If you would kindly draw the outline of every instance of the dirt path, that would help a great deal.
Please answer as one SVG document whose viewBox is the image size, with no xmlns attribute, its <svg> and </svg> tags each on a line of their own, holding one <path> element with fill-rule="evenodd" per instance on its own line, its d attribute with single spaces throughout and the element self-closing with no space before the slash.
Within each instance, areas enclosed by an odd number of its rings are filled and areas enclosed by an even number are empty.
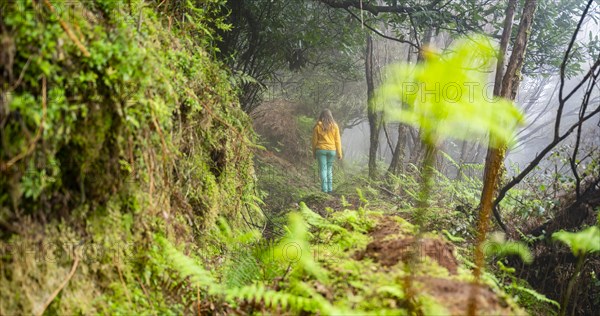
<svg viewBox="0 0 600 316">
<path fill-rule="evenodd" d="M 449 277 L 423 275 L 415 276 L 413 280 L 419 295 L 425 294 L 432 297 L 452 315 L 466 315 L 468 303 L 472 292 L 472 285 L 467 282 L 460 280 L 459 269 L 460 264 L 454 255 L 454 246 L 445 240 L 427 237 L 422 240 L 418 254 L 420 258 L 428 257 L 434 261 L 440 266 L 448 270 Z M 354 259 L 359 260 L 370 258 L 379 265 L 379 269 L 401 269 L 399 262 L 406 261 L 414 241 L 414 237 L 407 233 L 393 216 L 383 216 L 376 227 L 370 233 L 372 240 L 364 250 L 359 251 L 354 255 Z M 511 315 L 515 313 L 506 302 L 502 299 L 489 286 L 478 286 L 476 298 L 479 315 Z"/>
</svg>

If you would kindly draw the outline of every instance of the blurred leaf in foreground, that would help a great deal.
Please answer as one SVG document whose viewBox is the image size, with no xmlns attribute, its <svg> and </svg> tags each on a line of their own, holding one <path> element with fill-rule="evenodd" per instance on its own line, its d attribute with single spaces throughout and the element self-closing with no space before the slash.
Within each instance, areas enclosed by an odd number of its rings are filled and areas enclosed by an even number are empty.
<svg viewBox="0 0 600 316">
<path fill-rule="evenodd" d="M 421 128 L 423 141 L 434 144 L 444 137 L 451 137 L 461 139 L 473 139 L 490 134 L 493 141 L 492 146 L 497 147 L 510 142 L 513 138 L 513 133 L 517 125 L 523 122 L 523 116 L 511 101 L 492 96 L 491 89 L 492 85 L 488 81 L 490 71 L 493 65 L 495 50 L 488 39 L 482 36 L 476 36 L 469 39 L 461 40 L 441 56 L 429 51 L 425 52 L 425 61 L 413 65 L 404 63 L 391 66 L 377 95 L 377 103 L 383 106 L 383 111 L 388 121 L 399 121 Z"/>
<path fill-rule="evenodd" d="M 579 232 L 575 233 L 563 231 L 556 232 L 552 235 L 553 239 L 558 240 L 564 243 L 570 247 L 573 254 L 578 257 L 586 254 L 600 251 L 600 229 L 596 226 L 591 226 Z"/>
</svg>

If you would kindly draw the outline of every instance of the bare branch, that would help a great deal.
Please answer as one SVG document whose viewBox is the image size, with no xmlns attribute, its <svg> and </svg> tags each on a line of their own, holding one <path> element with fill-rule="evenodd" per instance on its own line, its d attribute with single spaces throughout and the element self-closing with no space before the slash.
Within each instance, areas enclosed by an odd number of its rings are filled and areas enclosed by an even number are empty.
<svg viewBox="0 0 600 316">
<path fill-rule="evenodd" d="M 572 132 L 586 121 L 593 117 L 600 112 L 600 105 L 594 111 L 583 117 L 583 119 L 572 125 L 564 134 L 560 136 L 549 144 L 539 153 L 537 155 L 527 167 L 516 176 L 500 190 L 498 196 L 494 202 L 494 207 L 496 208 L 500 202 L 506 195 L 507 192 L 524 179 L 524 177 L 530 173 L 541 161 L 556 145 L 568 137 Z"/>
<path fill-rule="evenodd" d="M 381 37 L 394 41 L 407 44 L 416 48 L 418 48 L 417 44 L 404 40 L 386 35 L 380 32 L 376 29 L 365 23 L 364 22 L 361 18 L 348 9 L 344 9 L 353 17 L 364 25 L 365 27 Z"/>
<path fill-rule="evenodd" d="M 560 78 L 559 101 L 559 106 L 557 112 L 557 118 L 555 123 L 554 138 L 555 140 L 558 136 L 560 127 L 561 120 L 561 116 L 565 102 L 563 100 L 563 91 L 565 83 L 565 73 L 566 65 L 568 61 L 569 57 L 571 51 L 580 29 L 590 7 L 594 0 L 589 0 L 583 12 L 576 28 L 573 34 L 570 42 L 564 56 L 560 69 Z"/>
<path fill-rule="evenodd" d="M 433 0 L 430 4 L 418 6 L 409 6 L 387 5 L 376 5 L 371 2 L 366 2 L 358 0 L 318 0 L 321 2 L 333 8 L 348 9 L 352 7 L 366 11 L 367 11 L 374 15 L 378 15 L 380 13 L 394 13 L 409 14 L 417 12 L 430 11 L 434 9 L 441 0 Z"/>
<path fill-rule="evenodd" d="M 578 200 L 581 196 L 581 179 L 577 169 L 579 164 L 577 162 L 577 156 L 579 149 L 582 130 L 582 125 L 577 126 L 577 133 L 576 140 L 572 155 L 569 160 L 571 169 L 573 174 L 575 178 L 575 186 L 576 196 Z M 590 98 L 592 92 L 598 77 L 600 74 L 600 69 L 592 78 L 588 85 L 588 87 L 583 99 L 581 107 L 579 113 L 579 120 L 581 120 L 585 114 Z"/>
</svg>

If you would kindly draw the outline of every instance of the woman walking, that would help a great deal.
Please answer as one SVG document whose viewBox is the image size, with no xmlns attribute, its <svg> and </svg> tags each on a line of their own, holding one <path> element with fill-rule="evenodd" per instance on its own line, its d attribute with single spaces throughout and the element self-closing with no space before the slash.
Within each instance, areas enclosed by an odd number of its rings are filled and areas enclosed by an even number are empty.
<svg viewBox="0 0 600 316">
<path fill-rule="evenodd" d="M 321 191 L 328 193 L 332 191 L 333 169 L 333 164 L 336 157 L 341 160 L 342 158 L 342 153 L 339 127 L 333 118 L 330 110 L 324 109 L 321 113 L 319 118 L 313 129 L 312 143 L 313 157 L 318 160 L 319 167 L 319 171 L 321 182 Z"/>
</svg>

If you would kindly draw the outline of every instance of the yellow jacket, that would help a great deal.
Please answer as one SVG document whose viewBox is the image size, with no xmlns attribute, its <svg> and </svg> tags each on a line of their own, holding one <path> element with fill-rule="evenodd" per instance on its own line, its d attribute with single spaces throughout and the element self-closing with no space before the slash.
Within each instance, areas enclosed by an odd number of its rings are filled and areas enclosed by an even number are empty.
<svg viewBox="0 0 600 316">
<path fill-rule="evenodd" d="M 312 142 L 312 146 L 313 154 L 314 155 L 317 149 L 328 150 L 335 150 L 339 159 L 342 159 L 342 154 L 340 134 L 338 125 L 334 123 L 333 127 L 328 131 L 324 130 L 322 122 L 319 121 L 313 130 Z"/>
</svg>

